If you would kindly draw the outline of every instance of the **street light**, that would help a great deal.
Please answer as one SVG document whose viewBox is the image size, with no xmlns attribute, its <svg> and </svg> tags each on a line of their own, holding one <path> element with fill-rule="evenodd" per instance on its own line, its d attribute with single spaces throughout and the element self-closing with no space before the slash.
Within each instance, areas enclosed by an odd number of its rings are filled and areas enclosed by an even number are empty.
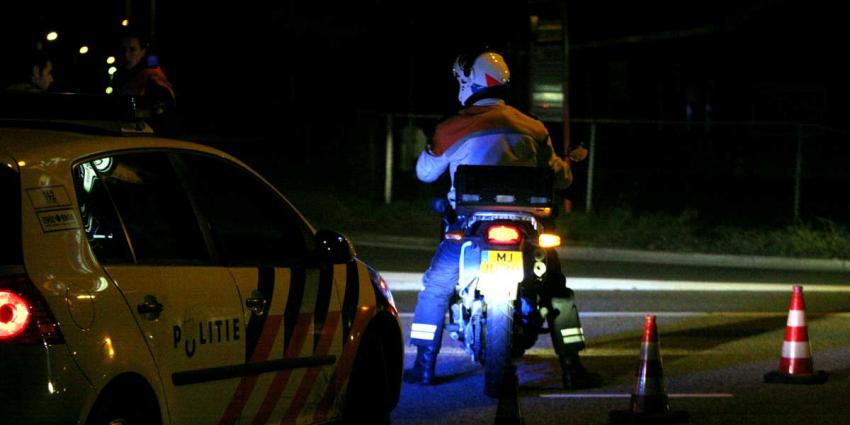
<svg viewBox="0 0 850 425">
<path fill-rule="evenodd" d="M 51 31 L 46 34 L 46 39 L 51 42 L 57 40 L 58 38 L 58 33 L 55 31 Z"/>
</svg>

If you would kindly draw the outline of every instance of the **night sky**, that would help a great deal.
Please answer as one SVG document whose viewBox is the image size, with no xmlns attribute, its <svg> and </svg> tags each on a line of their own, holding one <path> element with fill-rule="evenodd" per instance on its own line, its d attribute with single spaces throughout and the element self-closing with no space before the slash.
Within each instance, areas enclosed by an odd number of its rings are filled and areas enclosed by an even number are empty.
<svg viewBox="0 0 850 425">
<path fill-rule="evenodd" d="M 528 15 L 558 16 L 557 4 L 543 1 L 495 3 L 433 1 L 416 3 L 385 1 L 345 2 L 331 6 L 318 2 L 265 4 L 245 2 L 227 7 L 200 1 L 162 2 L 118 2 L 101 0 L 84 3 L 54 1 L 28 5 L 2 6 L 4 62 L 13 63 L 16 51 L 33 44 L 49 26 L 63 30 L 60 40 L 46 47 L 57 58 L 56 90 L 96 91 L 103 85 L 104 66 L 97 60 L 113 47 L 117 24 L 128 9 L 134 24 L 149 28 L 150 3 L 156 6 L 155 48 L 180 97 L 182 110 L 193 124 L 204 125 L 202 115 L 232 112 L 247 116 L 280 110 L 328 110 L 345 105 L 379 111 L 442 113 L 454 107 L 454 83 L 449 70 L 455 53 L 485 43 L 501 49 L 508 58 L 521 58 L 529 47 Z M 845 102 L 847 67 L 840 58 L 847 35 L 841 31 L 841 14 L 829 2 L 749 1 L 717 1 L 681 2 L 664 0 L 647 5 L 634 2 L 569 2 L 572 83 L 571 101 L 574 116 L 637 116 L 645 110 L 641 105 L 656 102 L 658 78 L 679 79 L 702 87 L 682 89 L 682 96 L 708 90 L 721 104 L 716 112 L 727 119 L 752 119 L 753 109 L 765 100 L 751 98 L 759 92 L 795 92 L 819 111 L 793 112 L 800 107 L 786 104 L 787 111 L 766 111 L 758 120 L 799 119 L 841 122 L 835 116 Z M 97 44 L 85 60 L 76 55 L 74 44 L 83 38 Z M 614 93 L 618 108 L 603 107 L 587 98 L 607 99 L 620 86 L 622 93 Z M 523 81 L 525 69 L 514 65 L 516 80 Z M 223 103 L 211 110 L 216 97 Z M 2 81 L 10 81 L 7 66 Z"/>
<path fill-rule="evenodd" d="M 331 164 L 329 177 L 371 194 L 378 193 L 386 113 L 443 115 L 457 108 L 456 85 L 450 70 L 455 54 L 485 43 L 502 51 L 512 68 L 511 103 L 529 111 L 532 58 L 543 44 L 530 29 L 531 15 L 543 22 L 561 19 L 561 4 L 553 1 L 463 2 L 440 0 L 416 3 L 381 0 L 333 3 L 317 2 L 242 2 L 225 5 L 196 0 L 166 2 L 94 0 L 85 3 L 51 0 L 44 2 L 5 2 L 0 13 L 1 84 L 11 83 L 20 52 L 40 41 L 56 63 L 54 91 L 101 93 L 107 83 L 105 57 L 115 50 L 121 18 L 128 17 L 135 27 L 151 28 L 151 4 L 155 5 L 154 50 L 177 93 L 177 109 L 183 134 L 203 141 L 250 138 L 275 161 L 285 161 L 317 171 L 316 162 Z M 588 118 L 673 123 L 670 127 L 642 124 L 600 128 L 597 192 L 610 194 L 609 205 L 630 202 L 652 208 L 666 203 L 670 208 L 688 208 L 694 199 L 678 195 L 703 193 L 701 210 L 718 206 L 717 197 L 729 195 L 721 205 L 749 214 L 754 206 L 788 217 L 798 138 L 797 123 L 809 123 L 803 173 L 804 213 L 850 216 L 850 205 L 824 189 L 850 180 L 842 159 L 849 155 L 848 97 L 845 16 L 835 2 L 766 0 L 628 1 L 567 2 L 569 41 L 569 99 L 573 143 L 589 141 Z M 559 150 L 562 123 L 546 121 Z M 59 41 L 45 44 L 43 37 L 48 28 L 60 30 Z M 86 58 L 76 53 L 82 39 L 92 46 Z M 396 163 L 408 166 L 414 158 L 401 155 Z M 420 124 L 426 135 L 436 120 Z M 709 123 L 735 123 L 730 126 L 709 128 Z M 410 190 L 420 190 L 411 177 Z"/>
</svg>

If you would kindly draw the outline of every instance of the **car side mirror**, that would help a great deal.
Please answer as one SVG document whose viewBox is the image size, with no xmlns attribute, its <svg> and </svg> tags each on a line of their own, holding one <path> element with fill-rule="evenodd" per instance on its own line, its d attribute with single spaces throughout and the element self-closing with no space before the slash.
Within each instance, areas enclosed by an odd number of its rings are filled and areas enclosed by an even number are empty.
<svg viewBox="0 0 850 425">
<path fill-rule="evenodd" d="M 314 235 L 316 257 L 320 260 L 336 264 L 341 264 L 351 262 L 356 254 L 352 244 L 347 237 L 339 233 L 327 230 L 320 230 Z"/>
</svg>

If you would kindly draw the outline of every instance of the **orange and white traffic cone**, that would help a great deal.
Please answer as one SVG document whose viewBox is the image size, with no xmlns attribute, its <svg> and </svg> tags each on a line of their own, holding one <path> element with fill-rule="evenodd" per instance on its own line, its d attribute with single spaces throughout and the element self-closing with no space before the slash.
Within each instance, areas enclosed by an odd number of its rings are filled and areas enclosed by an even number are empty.
<svg viewBox="0 0 850 425">
<path fill-rule="evenodd" d="M 824 384 L 829 375 L 823 371 L 814 371 L 805 318 L 805 309 L 802 290 L 802 286 L 797 285 L 793 288 L 781 358 L 778 370 L 772 371 L 764 375 L 765 383 Z"/>
<path fill-rule="evenodd" d="M 646 315 L 641 347 L 641 358 L 635 373 L 635 384 L 631 395 L 630 410 L 614 410 L 609 412 L 609 422 L 617 424 L 631 423 L 650 424 L 663 424 L 687 422 L 690 415 L 684 411 L 671 411 L 669 406 L 662 369 L 662 364 L 658 340 L 655 315 Z"/>
</svg>

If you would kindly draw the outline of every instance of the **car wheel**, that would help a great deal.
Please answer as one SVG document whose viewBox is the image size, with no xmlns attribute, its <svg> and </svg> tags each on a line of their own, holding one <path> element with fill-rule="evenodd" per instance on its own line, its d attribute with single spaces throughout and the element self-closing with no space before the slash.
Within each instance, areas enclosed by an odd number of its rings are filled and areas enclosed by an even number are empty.
<svg viewBox="0 0 850 425">
<path fill-rule="evenodd" d="M 99 401 L 93 409 L 85 425 L 156 425 L 161 424 L 161 420 L 158 415 L 157 410 L 152 411 L 143 399 L 139 399 L 132 401 L 126 398 L 108 397 Z"/>
<path fill-rule="evenodd" d="M 379 333 L 374 331 L 370 332 L 367 331 L 364 335 L 359 347 L 350 378 L 343 413 L 343 424 L 389 424 L 391 410 L 388 401 L 390 399 L 385 347 Z"/>
</svg>

